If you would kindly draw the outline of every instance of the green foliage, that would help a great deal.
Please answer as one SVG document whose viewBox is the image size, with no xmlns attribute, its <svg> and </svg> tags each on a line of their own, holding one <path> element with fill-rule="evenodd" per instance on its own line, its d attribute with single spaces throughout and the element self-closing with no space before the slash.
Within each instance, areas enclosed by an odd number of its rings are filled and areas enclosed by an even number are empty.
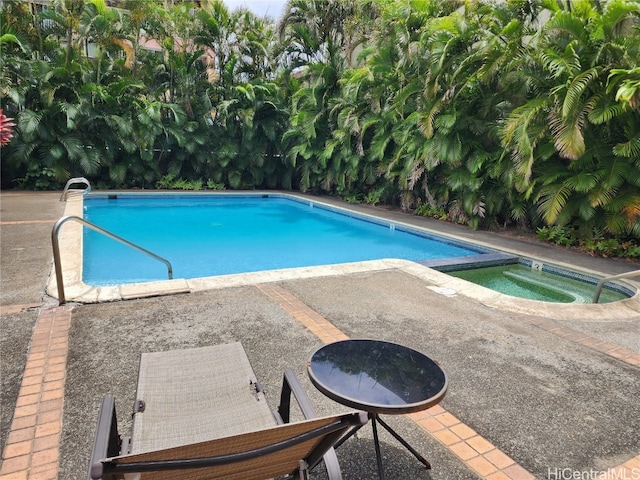
<svg viewBox="0 0 640 480">
<path fill-rule="evenodd" d="M 199 191 L 203 189 L 203 184 L 202 180 L 194 180 L 190 181 L 183 178 L 177 178 L 172 174 L 167 174 L 156 182 L 156 188 L 160 189 L 173 190 L 180 190 Z"/>
<path fill-rule="evenodd" d="M 195 189 L 206 179 L 240 188 L 276 188 L 288 185 L 286 167 L 280 160 L 281 153 L 279 141 L 286 118 L 276 84 L 264 82 L 272 74 L 274 63 L 271 51 L 276 26 L 247 12 L 228 12 L 221 3 L 203 8 L 195 18 L 187 4 L 177 3 L 166 8 L 154 2 L 128 2 L 120 9 L 109 7 L 105 2 L 88 1 L 84 2 L 56 2 L 33 17 L 27 9 L 19 8 L 12 2 L 5 2 L 0 13 L 0 25 L 23 26 L 25 40 L 18 44 L 3 36 L 0 71 L 3 75 L 2 103 L 15 119 L 20 114 L 15 141 L 3 151 L 2 186 L 8 186 L 29 171 L 48 168 L 54 171 L 57 180 L 63 182 L 71 176 L 82 175 L 94 183 L 121 188 L 150 186 L 169 173 L 187 182 L 179 187 Z M 164 47 L 158 56 L 142 48 L 140 33 L 143 29 Z M 86 44 L 92 44 L 92 59 L 87 58 Z M 189 41 L 175 42 L 175 37 Z"/>
<path fill-rule="evenodd" d="M 536 234 L 538 239 L 559 245 L 567 247 L 575 245 L 577 241 L 575 234 L 575 230 L 564 226 L 544 226 L 546 227 L 541 227 L 536 230 Z"/>
<path fill-rule="evenodd" d="M 415 214 L 422 216 L 435 218 L 441 220 L 447 220 L 447 214 L 443 207 L 434 207 L 428 204 L 422 204 L 415 210 Z"/>
<path fill-rule="evenodd" d="M 373 190 L 367 193 L 364 199 L 364 202 L 371 205 L 376 205 L 380 203 L 383 196 L 385 192 L 384 193 L 385 188 L 381 187 Z"/>
<path fill-rule="evenodd" d="M 2 150 L 2 187 L 54 188 L 71 176 L 84 176 L 97 185 L 122 188 L 215 189 L 285 188 L 339 195 L 350 201 L 373 204 L 385 203 L 477 228 L 504 226 L 539 227 L 539 235 L 557 243 L 619 256 L 635 256 L 640 235 L 640 48 L 640 9 L 636 1 L 576 2 L 351 0 L 290 0 L 278 23 L 257 17 L 244 9 L 230 13 L 222 2 L 199 2 L 199 7 L 182 2 L 120 2 L 118 9 L 101 0 L 53 3 L 33 16 L 20 2 L 3 2 L 0 13 L 0 108 L 16 122 L 14 137 Z M 142 47 L 150 37 L 161 47 L 156 53 Z"/>
<path fill-rule="evenodd" d="M 43 168 L 41 169 L 31 169 L 26 172 L 25 176 L 14 180 L 20 189 L 29 190 L 54 190 L 62 188 L 63 185 L 55 179 L 55 171 L 49 168 Z"/>
<path fill-rule="evenodd" d="M 213 180 L 209 179 L 206 185 L 207 189 L 211 190 L 220 191 L 225 190 L 226 188 L 224 184 L 214 182 Z"/>
<path fill-rule="evenodd" d="M 343 197 L 343 200 L 347 202 L 348 203 L 356 204 L 363 203 L 362 197 L 359 195 L 347 195 Z"/>
<path fill-rule="evenodd" d="M 545 226 L 537 229 L 536 235 L 539 240 L 562 246 L 575 248 L 586 251 L 592 254 L 604 257 L 617 257 L 635 259 L 640 259 L 640 245 L 636 239 L 627 239 L 619 237 L 614 237 L 599 229 L 593 229 L 588 236 L 579 234 L 579 228 L 563 226 Z"/>
</svg>

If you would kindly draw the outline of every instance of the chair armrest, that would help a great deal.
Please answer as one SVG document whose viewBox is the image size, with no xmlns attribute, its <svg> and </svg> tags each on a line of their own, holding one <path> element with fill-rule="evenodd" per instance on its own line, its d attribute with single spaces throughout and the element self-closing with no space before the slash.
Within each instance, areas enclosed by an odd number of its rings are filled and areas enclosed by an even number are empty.
<svg viewBox="0 0 640 480">
<path fill-rule="evenodd" d="M 98 415 L 98 419 L 91 458 L 89 467 L 88 480 L 94 480 L 102 478 L 102 460 L 111 457 L 118 456 L 120 453 L 121 440 L 118 432 L 115 405 L 115 398 L 112 396 L 105 396 L 102 400 Z"/>
<path fill-rule="evenodd" d="M 305 419 L 311 419 L 319 417 L 313 408 L 309 399 L 306 393 L 302 387 L 295 373 L 291 369 L 287 369 L 284 373 L 283 384 L 281 392 L 280 403 L 277 412 L 284 423 L 289 423 L 290 417 L 291 395 L 293 395 L 300 408 Z"/>
<path fill-rule="evenodd" d="M 276 412 L 280 419 L 285 423 L 289 423 L 290 419 L 291 395 L 293 395 L 300 408 L 305 419 L 312 419 L 318 417 L 306 393 L 302 387 L 295 373 L 292 369 L 287 369 L 284 373 L 283 384 L 281 392 L 280 404 Z M 342 475 L 338 460 L 334 448 L 330 448 L 323 457 L 329 480 L 342 480 Z M 310 470 L 317 465 L 311 465 L 309 469 Z"/>
</svg>

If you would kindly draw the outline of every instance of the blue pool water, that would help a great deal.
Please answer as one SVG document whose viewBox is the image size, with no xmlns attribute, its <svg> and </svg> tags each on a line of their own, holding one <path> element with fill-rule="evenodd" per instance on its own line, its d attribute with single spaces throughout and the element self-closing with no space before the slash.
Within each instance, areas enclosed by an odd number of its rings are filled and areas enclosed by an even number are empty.
<svg viewBox="0 0 640 480">
<path fill-rule="evenodd" d="M 323 207 L 285 197 L 257 196 L 119 195 L 115 198 L 89 195 L 84 202 L 84 219 L 171 261 L 175 278 L 193 278 L 286 268 L 335 264 L 389 258 L 419 261 L 474 255 L 484 252 L 471 246 L 456 245 L 443 240 L 383 224 L 352 217 Z M 167 270 L 164 264 L 84 227 L 83 266 L 83 281 L 90 285 L 110 285 L 167 279 Z"/>
</svg>

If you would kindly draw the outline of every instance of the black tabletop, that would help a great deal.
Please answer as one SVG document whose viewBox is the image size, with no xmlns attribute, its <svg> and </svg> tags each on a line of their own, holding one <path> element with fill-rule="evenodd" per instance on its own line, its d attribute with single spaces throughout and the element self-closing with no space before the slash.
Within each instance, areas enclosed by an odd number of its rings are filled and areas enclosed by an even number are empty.
<svg viewBox="0 0 640 480">
<path fill-rule="evenodd" d="M 355 339 L 335 342 L 321 347 L 312 355 L 308 365 L 308 370 L 311 381 L 318 389 L 330 398 L 342 404 L 370 412 L 391 414 L 408 413 L 425 409 L 436 404 L 444 397 L 447 386 L 446 375 L 436 362 L 416 350 L 394 343 L 376 340 L 359 340 Z"/>
</svg>

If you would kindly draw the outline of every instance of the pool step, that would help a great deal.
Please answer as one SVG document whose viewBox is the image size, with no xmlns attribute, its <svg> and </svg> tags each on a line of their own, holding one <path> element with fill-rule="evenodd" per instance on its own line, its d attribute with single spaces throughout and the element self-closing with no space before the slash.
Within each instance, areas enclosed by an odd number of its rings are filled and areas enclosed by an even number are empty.
<svg viewBox="0 0 640 480">
<path fill-rule="evenodd" d="M 438 259 L 421 261 L 416 262 L 442 272 L 456 271 L 482 267 L 495 266 L 514 264 L 519 262 L 519 257 L 514 255 L 498 252 L 494 253 L 490 253 L 459 257 Z"/>
<path fill-rule="evenodd" d="M 558 299 L 564 297 L 564 300 L 553 300 L 563 303 L 591 303 L 588 298 L 589 294 L 583 295 L 569 289 L 564 288 L 562 284 L 562 280 L 552 280 L 546 277 L 542 279 L 536 278 L 540 272 L 530 271 L 526 274 L 522 274 L 510 271 L 506 271 L 502 274 L 516 283 L 521 282 L 530 290 L 531 286 L 552 292 L 552 295 L 558 295 Z"/>
</svg>

